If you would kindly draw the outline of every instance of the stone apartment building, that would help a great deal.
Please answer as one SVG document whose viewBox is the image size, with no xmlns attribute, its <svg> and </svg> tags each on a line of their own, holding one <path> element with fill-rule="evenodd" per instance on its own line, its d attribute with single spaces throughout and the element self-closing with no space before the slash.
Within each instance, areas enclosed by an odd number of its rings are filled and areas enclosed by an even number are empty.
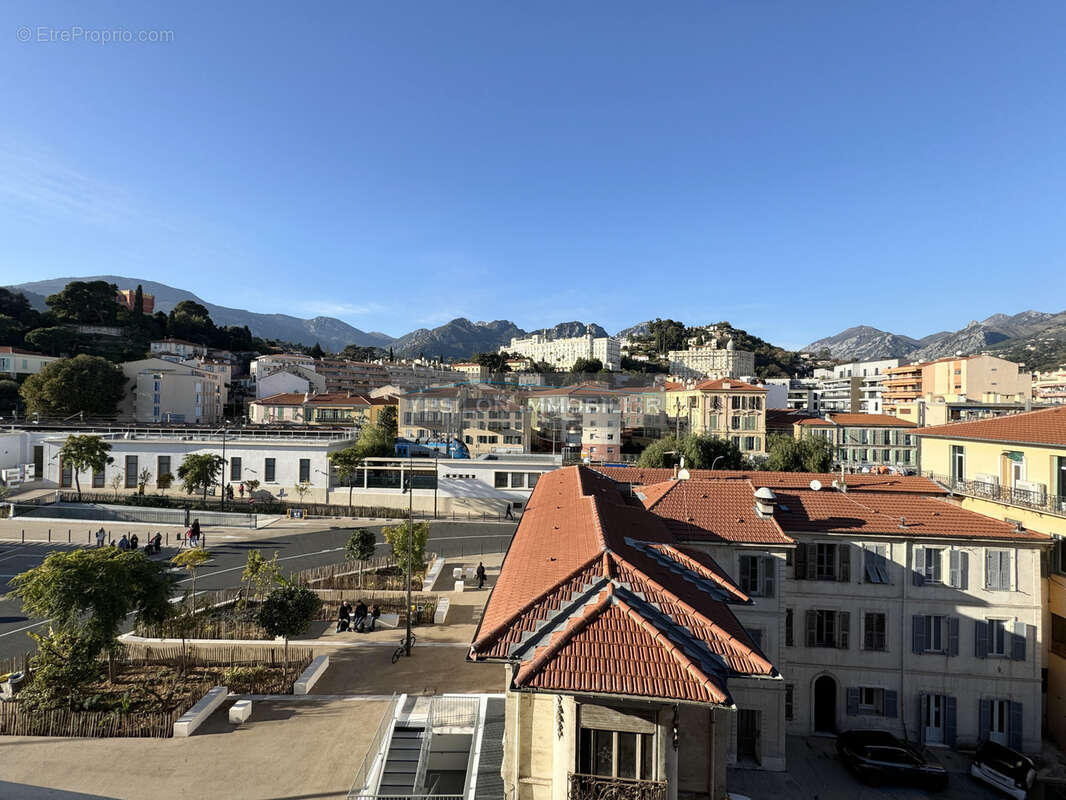
<svg viewBox="0 0 1066 800">
<path fill-rule="evenodd" d="M 766 389 L 737 379 L 722 378 L 702 381 L 689 386 L 681 384 L 668 384 L 666 394 L 666 413 L 676 428 L 698 435 L 707 435 L 730 440 L 747 456 L 760 457 L 766 455 Z"/>
<path fill-rule="evenodd" d="M 919 477 L 847 475 L 845 492 L 832 485 L 833 475 L 693 470 L 690 481 L 677 481 L 670 470 L 604 467 L 601 471 L 629 488 L 647 509 L 663 517 L 677 540 L 706 551 L 754 602 L 736 609 L 738 619 L 784 678 L 781 692 L 764 687 L 736 704 L 754 714 L 762 768 L 784 769 L 783 733 L 807 734 L 861 727 L 885 728 L 930 745 L 969 746 L 986 737 L 1030 752 L 1039 750 L 1043 718 L 1042 669 L 1046 665 L 1047 639 L 1041 557 L 1051 544 L 1050 537 L 959 508 L 940 485 Z M 739 725 L 736 715 L 729 759 L 743 761 L 753 734 Z M 819 480 L 824 488 L 813 490 L 812 480 Z"/>
<path fill-rule="evenodd" d="M 118 405 L 119 418 L 142 423 L 213 424 L 222 419 L 227 395 L 223 373 L 201 369 L 197 366 L 157 357 L 123 363 L 119 365 L 128 382 L 125 395 Z"/>
<path fill-rule="evenodd" d="M 553 339 L 537 334 L 522 338 L 512 338 L 509 345 L 500 347 L 499 353 L 517 354 L 536 362 L 546 362 L 561 370 L 570 370 L 578 359 L 598 359 L 606 370 L 615 371 L 621 369 L 621 345 L 618 339 L 611 337 L 594 338 L 590 332 L 583 336 Z"/>
<path fill-rule="evenodd" d="M 866 413 L 830 413 L 824 418 L 808 418 L 797 421 L 794 426 L 794 434 L 797 439 L 805 435 L 823 436 L 833 445 L 835 468 L 855 472 L 889 469 L 903 473 L 916 471 L 918 466 L 918 444 L 913 432 L 916 427 L 913 423 L 889 415 Z"/>
<path fill-rule="evenodd" d="M 625 501 L 616 484 L 584 467 L 568 467 L 541 476 L 514 537 L 470 647 L 468 660 L 503 665 L 506 707 L 502 776 L 505 796 L 517 800 L 600 800 L 607 796 L 661 800 L 697 797 L 725 800 L 730 721 L 741 692 L 752 693 L 756 684 L 781 685 L 777 670 L 737 620 L 733 609 L 751 601 L 705 554 L 677 542 L 661 518 Z"/>
<path fill-rule="evenodd" d="M 719 340 L 715 337 L 705 344 L 701 344 L 695 339 L 689 341 L 687 349 L 669 351 L 667 356 L 672 374 L 684 379 L 703 379 L 738 378 L 742 376 L 755 374 L 754 352 L 737 350 L 732 339 L 728 339 L 723 348 L 719 344 Z"/>
</svg>

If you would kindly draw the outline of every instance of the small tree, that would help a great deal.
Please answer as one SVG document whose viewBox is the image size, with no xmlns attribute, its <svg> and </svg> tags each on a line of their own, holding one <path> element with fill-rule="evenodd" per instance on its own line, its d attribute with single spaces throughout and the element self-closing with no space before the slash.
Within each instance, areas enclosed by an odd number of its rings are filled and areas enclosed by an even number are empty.
<svg viewBox="0 0 1066 800">
<path fill-rule="evenodd" d="M 165 472 L 158 476 L 157 481 L 157 488 L 164 490 L 169 489 L 173 482 L 173 475 L 169 472 Z"/>
<path fill-rule="evenodd" d="M 312 590 L 303 586 L 289 585 L 273 590 L 264 600 L 257 616 L 258 623 L 269 634 L 275 637 L 280 636 L 285 638 L 285 659 L 288 663 L 288 646 L 290 638 L 305 632 L 321 607 L 322 601 Z"/>
<path fill-rule="evenodd" d="M 122 471 L 119 471 L 113 475 L 110 481 L 110 485 L 114 492 L 116 500 L 119 498 L 120 489 L 124 486 L 125 476 Z"/>
<path fill-rule="evenodd" d="M 294 486 L 294 490 L 299 497 L 301 503 L 304 502 L 305 496 L 312 490 L 308 482 L 299 482 Z"/>
<path fill-rule="evenodd" d="M 106 469 L 106 465 L 113 462 L 112 458 L 108 455 L 111 449 L 110 443 L 106 442 L 98 436 L 90 435 L 69 435 L 60 451 L 61 464 L 70 466 L 73 473 L 79 500 L 81 496 L 79 473 L 88 470 L 96 472 L 102 472 Z"/>
<path fill-rule="evenodd" d="M 38 649 L 31 659 L 33 679 L 19 696 L 21 707 L 32 710 L 76 709 L 85 695 L 87 687 L 101 676 L 101 667 L 98 657 L 99 648 L 88 635 L 68 630 L 55 630 L 51 628 L 46 636 L 33 633 L 28 634 L 37 642 Z"/>
<path fill-rule="evenodd" d="M 191 587 L 190 600 L 194 605 L 196 572 L 201 565 L 210 559 L 209 551 L 205 548 L 193 548 L 179 552 L 171 559 L 171 563 L 175 566 L 184 569 L 191 574 Z"/>
<path fill-rule="evenodd" d="M 224 465 L 224 461 L 220 455 L 207 453 L 187 454 L 178 469 L 177 474 L 182 481 L 186 494 L 190 495 L 195 491 L 202 491 L 203 500 L 206 504 L 208 489 L 216 483 Z"/>
<path fill-rule="evenodd" d="M 24 610 L 30 615 L 51 619 L 55 628 L 86 636 L 94 647 L 94 654 L 107 650 L 113 676 L 113 656 L 119 631 L 131 613 L 143 624 L 159 624 L 173 612 L 168 598 L 175 581 L 164 565 L 146 558 L 141 551 L 120 551 L 116 547 L 53 552 L 38 566 L 14 577 L 12 594 L 21 599 Z"/>
<path fill-rule="evenodd" d="M 138 495 L 144 495 L 147 484 L 149 483 L 152 477 L 152 473 L 147 467 L 141 470 L 138 476 Z"/>
<path fill-rule="evenodd" d="M 347 483 L 349 487 L 349 517 L 352 512 L 352 500 L 353 484 L 352 480 L 362 466 L 365 457 L 361 448 L 357 444 L 341 450 L 330 453 L 328 457 L 340 480 Z"/>
<path fill-rule="evenodd" d="M 252 480 L 243 481 L 250 498 L 254 496 L 254 492 L 260 487 L 260 481 L 252 479 Z"/>
<path fill-rule="evenodd" d="M 278 553 L 275 551 L 271 560 L 267 561 L 259 550 L 251 550 L 248 554 L 246 564 L 240 581 L 247 586 L 249 594 L 253 594 L 257 599 L 265 596 L 268 590 L 279 584 L 287 584 L 282 574 L 281 568 L 278 563 Z"/>
<path fill-rule="evenodd" d="M 382 532 L 386 542 L 391 546 L 393 554 L 399 567 L 406 573 L 409 560 L 412 573 L 420 573 L 425 567 L 424 554 L 425 546 L 429 531 L 429 524 L 425 522 L 414 523 L 409 520 L 399 525 L 385 527 Z M 410 543 L 407 528 L 413 524 Z"/>
<path fill-rule="evenodd" d="M 360 587 L 363 587 L 363 579 L 367 561 L 374 557 L 376 550 L 376 537 L 373 531 L 368 529 L 357 529 L 352 532 L 345 546 L 345 557 L 350 560 L 356 560 L 361 563 L 360 574 Z"/>
</svg>

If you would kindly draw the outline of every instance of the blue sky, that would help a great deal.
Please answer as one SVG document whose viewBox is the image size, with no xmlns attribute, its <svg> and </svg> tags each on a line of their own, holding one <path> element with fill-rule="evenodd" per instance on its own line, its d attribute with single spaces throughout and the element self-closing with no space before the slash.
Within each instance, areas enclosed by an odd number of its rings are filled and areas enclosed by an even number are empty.
<svg viewBox="0 0 1066 800">
<path fill-rule="evenodd" d="M 188 288 L 211 302 L 269 312 L 336 315 L 358 327 L 396 335 L 453 318 L 511 319 L 527 329 L 574 319 L 599 322 L 612 331 L 655 315 L 696 323 L 726 319 L 778 344 L 798 346 L 858 323 L 918 336 L 1003 312 L 1066 309 L 1066 47 L 1066 5 L 1061 2 L 823 3 L 724 2 L 240 3 L 9 2 L 0 6 L 0 284 L 67 275 L 127 274 Z M 170 42 L 84 41 L 102 31 L 169 31 Z"/>
</svg>

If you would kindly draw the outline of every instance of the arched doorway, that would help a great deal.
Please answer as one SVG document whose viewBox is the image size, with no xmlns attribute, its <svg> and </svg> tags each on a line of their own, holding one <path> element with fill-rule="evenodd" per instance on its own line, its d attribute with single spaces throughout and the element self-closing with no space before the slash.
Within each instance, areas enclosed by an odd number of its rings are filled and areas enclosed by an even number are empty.
<svg viewBox="0 0 1066 800">
<path fill-rule="evenodd" d="M 823 675 L 816 679 L 814 686 L 814 726 L 815 732 L 826 732 L 831 733 L 836 731 L 836 717 L 837 685 L 835 679 L 828 675 Z"/>
</svg>

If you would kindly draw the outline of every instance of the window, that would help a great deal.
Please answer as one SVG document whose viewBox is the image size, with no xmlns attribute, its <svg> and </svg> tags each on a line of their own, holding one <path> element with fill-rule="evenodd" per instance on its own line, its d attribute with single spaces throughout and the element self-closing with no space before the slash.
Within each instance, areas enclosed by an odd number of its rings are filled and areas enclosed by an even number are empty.
<svg viewBox="0 0 1066 800">
<path fill-rule="evenodd" d="M 792 721 L 794 718 L 794 684 L 789 683 L 785 685 L 785 717 L 786 721 Z"/>
<path fill-rule="evenodd" d="M 988 549 L 986 553 L 986 574 L 985 589 L 1009 591 L 1011 587 L 1011 552 L 1007 550 L 996 550 Z"/>
<path fill-rule="evenodd" d="M 949 618 L 939 615 L 912 615 L 912 652 L 917 654 L 930 653 L 944 653 L 950 655 L 958 655 L 958 617 Z"/>
<path fill-rule="evenodd" d="M 926 582 L 937 583 L 942 583 L 942 548 L 927 548 L 917 547 L 915 551 L 915 571 L 922 580 L 915 582 L 919 585 Z"/>
<path fill-rule="evenodd" d="M 880 688 L 868 687 L 860 687 L 859 692 L 859 712 L 865 714 L 884 715 L 884 690 Z"/>
<path fill-rule="evenodd" d="M 817 580 L 835 580 L 837 575 L 837 546 L 833 544 L 820 543 L 816 545 L 816 560 L 815 575 Z"/>
<path fill-rule="evenodd" d="M 886 651 L 886 615 L 881 612 L 867 612 L 864 616 L 864 634 L 863 649 L 871 651 Z"/>
<path fill-rule="evenodd" d="M 304 483 L 310 483 L 310 459 L 299 459 L 299 482 Z"/>
<path fill-rule="evenodd" d="M 125 456 L 125 488 L 136 488 L 138 476 L 138 456 Z"/>
<path fill-rule="evenodd" d="M 508 484 L 508 472 L 500 472 L 498 471 L 494 473 L 494 488 L 507 488 Z"/>
<path fill-rule="evenodd" d="M 988 622 L 988 654 L 992 656 L 1005 656 L 1009 653 L 1007 649 L 1008 645 L 1009 636 L 1007 628 L 1007 620 L 999 619 L 990 619 Z"/>
<path fill-rule="evenodd" d="M 92 474 L 92 488 L 103 488 L 105 485 L 105 471 L 103 470 L 98 471 L 94 470 Z"/>
<path fill-rule="evenodd" d="M 753 555 L 740 555 L 739 560 L 739 582 L 741 590 L 752 596 L 774 597 L 775 564 L 773 558 Z"/>
<path fill-rule="evenodd" d="M 849 612 L 840 612 L 828 610 L 808 610 L 806 615 L 807 627 L 807 635 L 806 639 L 808 647 L 821 647 L 847 649 L 849 634 Z"/>
<path fill-rule="evenodd" d="M 526 474 L 527 487 L 531 489 L 535 487 L 538 481 L 540 473 L 531 472 Z"/>
<path fill-rule="evenodd" d="M 890 583 L 888 572 L 889 544 L 866 544 L 864 548 L 864 582 L 886 584 Z"/>
<path fill-rule="evenodd" d="M 520 472 L 512 472 L 510 475 L 510 488 L 521 488 L 524 486 L 525 478 L 525 474 Z"/>
<path fill-rule="evenodd" d="M 1052 652 L 1061 657 L 1066 658 L 1066 618 L 1053 613 L 1051 616 L 1051 648 Z"/>
<path fill-rule="evenodd" d="M 596 729 L 583 726 L 580 730 L 578 765 L 579 773 L 632 779 L 653 780 L 655 775 L 655 757 L 654 734 L 649 732 Z M 581 711 L 583 722 L 588 713 L 587 707 L 583 706 Z M 631 716 L 615 713 L 620 717 Z M 647 727 L 653 728 L 650 722 Z"/>
<path fill-rule="evenodd" d="M 242 459 L 239 457 L 231 457 L 230 462 L 230 481 L 240 481 L 242 472 Z"/>
<path fill-rule="evenodd" d="M 965 456 L 964 447 L 960 445 L 951 445 L 951 458 L 952 480 L 956 482 L 961 482 L 965 480 Z"/>
<path fill-rule="evenodd" d="M 61 460 L 60 463 L 60 488 L 70 488 L 73 484 L 73 474 L 71 466 Z"/>
<path fill-rule="evenodd" d="M 785 615 L 785 646 L 794 646 L 794 613 L 792 608 L 787 608 Z M 1064 631 L 1064 635 L 1066 635 L 1066 631 Z"/>
<path fill-rule="evenodd" d="M 847 544 L 827 543 L 807 543 L 797 546 L 796 553 L 795 577 L 799 579 L 818 580 L 828 580 L 845 582 L 850 581 L 850 552 Z"/>
<path fill-rule="evenodd" d="M 264 481 L 269 483 L 276 482 L 276 459 L 272 458 L 266 458 L 264 464 Z"/>
</svg>

